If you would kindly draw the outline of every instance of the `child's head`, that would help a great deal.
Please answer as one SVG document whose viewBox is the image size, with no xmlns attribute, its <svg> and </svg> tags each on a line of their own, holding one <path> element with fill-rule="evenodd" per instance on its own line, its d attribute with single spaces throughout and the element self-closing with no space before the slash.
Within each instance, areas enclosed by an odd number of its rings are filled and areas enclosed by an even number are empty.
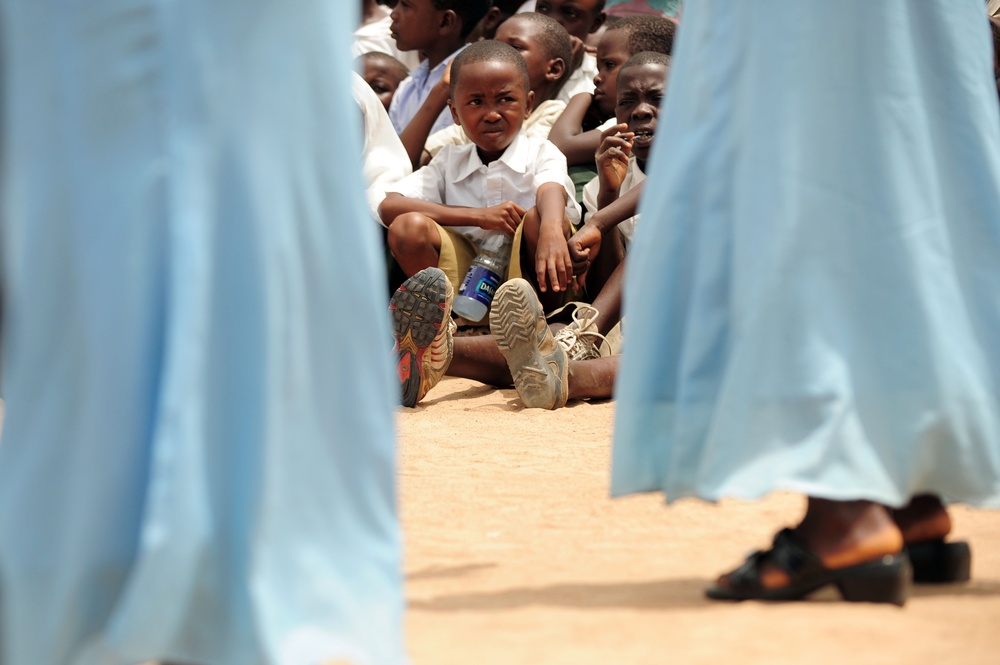
<svg viewBox="0 0 1000 665">
<path fill-rule="evenodd" d="M 480 158 L 485 164 L 497 160 L 515 139 L 532 108 L 533 94 L 530 90 L 528 69 L 523 58 L 511 45 L 495 40 L 484 40 L 468 46 L 452 62 L 451 71 L 449 108 L 456 123 L 460 124 L 468 137 L 477 147 Z"/>
<path fill-rule="evenodd" d="M 367 52 L 355 60 L 355 68 L 359 70 L 362 77 L 374 91 L 387 110 L 396 90 L 401 82 L 409 73 L 405 65 L 391 55 L 380 52 Z"/>
<path fill-rule="evenodd" d="M 550 16 L 562 25 L 570 35 L 584 41 L 590 33 L 597 31 L 604 22 L 606 17 L 604 12 L 605 0 L 536 0 L 535 12 Z"/>
<path fill-rule="evenodd" d="M 475 41 L 481 39 L 494 39 L 498 26 L 515 14 L 522 3 L 522 0 L 493 0 L 492 5 L 489 9 L 486 14 L 476 27 L 468 41 Z"/>
<path fill-rule="evenodd" d="M 676 25 L 668 19 L 655 16 L 640 15 L 624 17 L 608 26 L 597 47 L 597 60 L 598 72 L 594 79 L 595 89 L 594 96 L 602 113 L 609 117 L 614 115 L 617 96 L 617 76 L 620 67 L 633 55 L 642 52 L 657 52 L 669 55 L 672 49 Z"/>
<path fill-rule="evenodd" d="M 391 13 L 392 22 L 390 30 L 398 48 L 402 51 L 413 50 L 426 51 L 440 45 L 452 49 L 454 45 L 462 43 L 485 15 L 490 8 L 491 0 L 401 0 Z"/>
<path fill-rule="evenodd" d="M 618 25 L 628 32 L 628 48 L 634 54 L 648 51 L 671 55 L 677 26 L 674 21 L 660 16 L 646 15 L 624 17 Z"/>
<path fill-rule="evenodd" d="M 495 40 L 506 43 L 516 49 L 525 60 L 528 71 L 530 88 L 535 94 L 536 100 L 553 98 L 569 74 L 572 60 L 572 48 L 569 36 L 563 27 L 553 19 L 541 14 L 528 12 L 513 15 L 498 27 Z"/>
<path fill-rule="evenodd" d="M 616 117 L 618 124 L 628 124 L 627 131 L 633 133 L 632 146 L 632 153 L 636 158 L 640 168 L 644 169 L 655 132 L 660 104 L 665 91 L 670 59 L 668 55 L 655 52 L 641 52 L 630 58 L 618 71 Z"/>
</svg>

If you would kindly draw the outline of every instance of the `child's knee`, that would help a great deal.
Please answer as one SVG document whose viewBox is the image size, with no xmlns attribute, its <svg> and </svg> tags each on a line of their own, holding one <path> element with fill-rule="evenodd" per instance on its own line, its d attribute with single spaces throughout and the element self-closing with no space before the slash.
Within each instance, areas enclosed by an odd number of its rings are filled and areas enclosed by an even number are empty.
<svg viewBox="0 0 1000 665">
<path fill-rule="evenodd" d="M 421 247 L 434 246 L 434 238 L 438 235 L 435 222 L 424 214 L 415 212 L 402 214 L 394 219 L 388 227 L 387 240 L 389 246 L 393 253 L 411 251 L 415 248 Z"/>
</svg>

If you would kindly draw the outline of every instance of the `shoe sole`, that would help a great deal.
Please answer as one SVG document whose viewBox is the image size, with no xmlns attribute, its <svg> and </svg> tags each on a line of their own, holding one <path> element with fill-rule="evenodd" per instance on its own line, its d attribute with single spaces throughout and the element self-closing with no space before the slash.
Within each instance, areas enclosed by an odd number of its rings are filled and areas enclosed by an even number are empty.
<svg viewBox="0 0 1000 665">
<path fill-rule="evenodd" d="M 753 590 L 733 589 L 715 586 L 706 589 L 706 596 L 715 600 L 743 601 L 748 600 L 773 601 L 801 601 L 814 592 L 828 586 L 836 587 L 844 601 L 855 602 L 885 603 L 903 606 L 909 595 L 913 571 L 907 556 L 903 553 L 843 568 L 826 570 L 811 576 L 774 589 L 760 588 Z"/>
<path fill-rule="evenodd" d="M 966 582 L 971 579 L 971 549 L 966 541 L 947 542 L 938 540 L 909 545 L 905 548 L 908 553 L 913 569 L 913 582 L 920 584 L 950 584 Z"/>
<path fill-rule="evenodd" d="M 505 283 L 498 289 L 490 315 L 490 328 L 499 349 L 507 361 L 519 396 L 526 407 L 552 409 L 564 405 L 567 391 L 567 357 L 550 332 L 539 302 L 531 286 L 524 279 L 514 279 Z M 544 325 L 543 340 L 538 343 L 539 325 Z"/>
<path fill-rule="evenodd" d="M 414 407 L 419 400 L 423 375 L 423 357 L 440 330 L 448 313 L 447 299 L 448 279 L 444 272 L 436 268 L 428 268 L 407 279 L 391 297 L 390 306 L 395 343 L 396 367 L 401 389 L 402 406 Z"/>
</svg>

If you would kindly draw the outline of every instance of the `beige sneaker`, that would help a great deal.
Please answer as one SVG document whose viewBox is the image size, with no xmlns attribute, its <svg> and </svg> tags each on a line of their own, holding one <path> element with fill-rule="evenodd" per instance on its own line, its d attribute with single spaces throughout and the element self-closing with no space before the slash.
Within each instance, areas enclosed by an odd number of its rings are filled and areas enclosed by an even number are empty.
<svg viewBox="0 0 1000 665">
<path fill-rule="evenodd" d="M 608 346 L 606 338 L 596 330 L 596 320 L 599 315 L 599 311 L 591 305 L 578 302 L 572 312 L 572 321 L 554 334 L 555 341 L 566 350 L 568 357 L 572 360 L 584 360 L 597 358 L 609 354 L 604 351 Z"/>
<path fill-rule="evenodd" d="M 391 298 L 390 305 L 395 343 L 393 349 L 397 364 L 396 368 L 401 388 L 402 405 L 413 408 L 444 376 L 453 356 L 453 337 L 455 325 L 451 317 L 451 307 L 454 296 L 453 286 L 443 271 L 434 266 L 419 272 L 406 280 Z"/>
<path fill-rule="evenodd" d="M 517 278 L 506 282 L 497 290 L 490 313 L 490 323 L 491 331 L 510 369 L 519 396 L 526 407 L 552 409 L 564 406 L 568 396 L 568 357 L 565 350 L 557 343 L 549 328 L 541 305 L 531 285 L 524 279 Z"/>
</svg>

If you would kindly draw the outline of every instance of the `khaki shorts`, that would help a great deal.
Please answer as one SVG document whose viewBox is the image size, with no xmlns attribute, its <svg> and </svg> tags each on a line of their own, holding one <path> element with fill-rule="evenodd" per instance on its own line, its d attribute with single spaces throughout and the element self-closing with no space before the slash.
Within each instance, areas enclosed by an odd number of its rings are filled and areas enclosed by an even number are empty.
<svg viewBox="0 0 1000 665">
<path fill-rule="evenodd" d="M 461 233 L 449 227 L 437 225 L 441 241 L 438 266 L 448 277 L 457 293 L 477 253 L 478 249 L 475 243 Z M 522 276 L 520 257 L 523 225 L 519 225 L 514 236 L 511 259 L 507 274 L 503 281 Z"/>
</svg>

